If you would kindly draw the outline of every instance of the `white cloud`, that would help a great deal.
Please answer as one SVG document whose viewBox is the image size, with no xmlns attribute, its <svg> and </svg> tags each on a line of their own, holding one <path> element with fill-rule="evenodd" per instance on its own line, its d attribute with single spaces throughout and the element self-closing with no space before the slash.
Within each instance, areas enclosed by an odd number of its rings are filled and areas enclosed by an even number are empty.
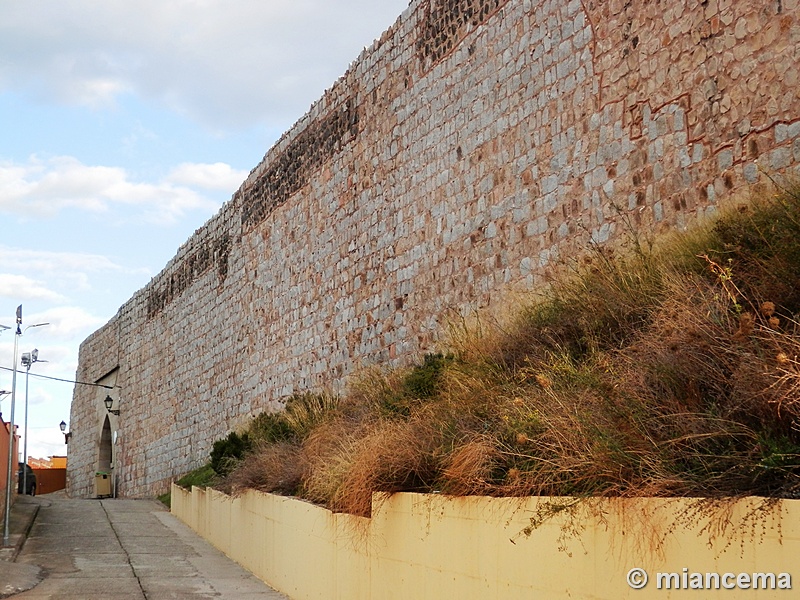
<svg viewBox="0 0 800 600">
<path fill-rule="evenodd" d="M 108 107 L 114 105 L 114 99 L 118 97 L 123 93 L 131 90 L 130 86 L 122 81 L 111 78 L 94 78 L 89 80 L 79 79 L 74 80 L 72 84 L 72 100 L 78 104 L 87 106 L 95 109 Z"/>
<path fill-rule="evenodd" d="M 63 296 L 47 288 L 45 284 L 22 275 L 16 275 L 4 273 L 0 273 L 0 297 L 10 298 L 15 300 L 44 300 L 57 302 L 64 300 Z"/>
<path fill-rule="evenodd" d="M 43 322 L 49 323 L 46 329 L 41 331 L 49 339 L 63 339 L 72 340 L 77 337 L 86 336 L 106 323 L 107 319 L 92 315 L 83 308 L 72 306 L 63 306 L 36 312 L 25 320 L 38 323 Z"/>
<path fill-rule="evenodd" d="M 232 3 L 221 0 L 173 0 L 168 3 L 146 0 L 133 3 L 114 0 L 100 3 L 84 0 L 65 3 L 59 0 L 40 0 L 34 3 L 0 2 L 0 89 L 26 89 L 44 98 L 93 107 L 112 105 L 121 93 L 133 93 L 194 117 L 211 128 L 237 126 L 259 122 L 284 128 L 287 122 L 299 117 L 371 42 L 393 23 L 407 4 L 406 0 L 293 0 L 241 0 Z"/>
<path fill-rule="evenodd" d="M 6 268 L 10 268 L 15 265 L 23 266 L 27 270 L 48 273 L 59 273 L 79 271 L 86 272 L 104 272 L 141 273 L 142 269 L 132 270 L 115 263 L 107 257 L 95 254 L 74 252 L 58 252 L 6 247 L 0 245 L 0 263 Z"/>
<path fill-rule="evenodd" d="M 113 205 L 126 205 L 140 208 L 148 220 L 155 224 L 171 224 L 189 212 L 198 210 L 211 215 L 220 205 L 191 187 L 212 188 L 228 185 L 232 194 L 244 178 L 232 183 L 240 173 L 221 163 L 213 165 L 182 165 L 167 179 L 154 183 L 133 182 L 124 168 L 84 165 L 74 157 L 60 156 L 43 159 L 33 156 L 26 164 L 0 163 L 0 186 L 5 192 L 0 198 L 0 210 L 13 213 L 51 217 L 68 208 L 95 213 L 107 213 Z M 222 179 L 213 181 L 215 171 Z"/>
<path fill-rule="evenodd" d="M 218 162 L 213 164 L 198 164 L 184 163 L 174 168 L 166 179 L 171 183 L 193 187 L 199 187 L 212 190 L 233 191 L 238 188 L 248 175 L 248 171 L 234 169 L 228 164 Z"/>
</svg>

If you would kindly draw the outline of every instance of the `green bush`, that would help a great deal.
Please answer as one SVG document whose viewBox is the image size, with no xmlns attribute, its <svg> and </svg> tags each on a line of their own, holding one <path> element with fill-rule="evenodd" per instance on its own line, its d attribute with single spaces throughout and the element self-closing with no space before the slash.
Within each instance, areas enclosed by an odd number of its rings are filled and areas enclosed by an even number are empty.
<svg viewBox="0 0 800 600">
<path fill-rule="evenodd" d="M 227 476 L 247 455 L 260 446 L 288 442 L 299 442 L 334 409 L 338 403 L 338 397 L 327 394 L 302 393 L 293 395 L 287 399 L 284 410 L 277 412 L 264 412 L 254 417 L 243 433 L 231 432 L 225 438 L 215 441 L 210 456 L 210 468 L 221 477 Z"/>
<path fill-rule="evenodd" d="M 240 435 L 235 432 L 230 432 L 226 438 L 214 442 L 210 457 L 210 463 L 211 467 L 215 473 L 223 477 L 229 474 L 235 466 L 237 462 L 244 458 L 245 455 L 252 447 L 248 433 Z"/>
<path fill-rule="evenodd" d="M 446 369 L 455 359 L 453 354 L 429 353 L 424 355 L 422 364 L 413 366 L 403 374 L 397 386 L 387 385 L 382 385 L 372 393 L 381 412 L 388 417 L 409 417 L 420 402 L 433 398 L 440 392 L 442 375 Z"/>
<path fill-rule="evenodd" d="M 290 440 L 294 436 L 294 431 L 286 421 L 284 413 L 264 412 L 255 417 L 248 427 L 248 432 L 246 435 L 255 442 L 273 443 Z"/>
<path fill-rule="evenodd" d="M 410 396 L 421 399 L 430 398 L 435 395 L 438 390 L 441 375 L 447 365 L 453 362 L 454 358 L 452 354 L 445 355 L 441 353 L 429 353 L 424 355 L 423 361 L 422 365 L 414 366 L 405 378 L 403 383 L 405 390 Z"/>
</svg>

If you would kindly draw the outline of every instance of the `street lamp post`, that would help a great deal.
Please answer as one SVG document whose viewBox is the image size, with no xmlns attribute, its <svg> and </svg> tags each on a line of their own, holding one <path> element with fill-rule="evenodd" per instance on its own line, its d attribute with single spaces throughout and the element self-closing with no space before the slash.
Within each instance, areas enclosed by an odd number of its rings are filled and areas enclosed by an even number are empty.
<svg viewBox="0 0 800 600">
<path fill-rule="evenodd" d="M 5 504 L 4 511 L 4 522 L 3 545 L 6 548 L 9 544 L 10 510 L 11 498 L 12 472 L 12 463 L 14 428 L 14 418 L 15 396 L 17 365 L 18 339 L 22 334 L 21 328 L 22 318 L 22 304 L 17 308 L 16 315 L 16 322 L 17 326 L 14 338 L 11 404 L 9 423 L 9 434 L 8 457 Z"/>
<path fill-rule="evenodd" d="M 14 426 L 15 397 L 17 366 L 18 348 L 18 338 L 23 335 L 22 324 L 22 304 L 16 309 L 16 330 L 14 340 L 12 379 L 11 402 L 9 425 L 9 438 L 6 492 L 4 518 L 3 547 L 7 547 L 9 543 L 10 514 L 12 481 L 12 469 Z M 41 323 L 25 327 L 26 332 L 28 328 L 46 325 L 49 323 Z"/>
<path fill-rule="evenodd" d="M 23 455 L 23 463 L 27 466 L 28 420 L 28 408 L 29 372 L 33 363 L 38 362 L 47 362 L 38 358 L 38 349 L 34 349 L 31 353 L 22 353 L 21 361 L 22 365 L 26 367 L 25 394 L 25 411 L 24 432 Z M 28 494 L 27 479 L 27 468 L 23 467 L 23 493 Z"/>
</svg>

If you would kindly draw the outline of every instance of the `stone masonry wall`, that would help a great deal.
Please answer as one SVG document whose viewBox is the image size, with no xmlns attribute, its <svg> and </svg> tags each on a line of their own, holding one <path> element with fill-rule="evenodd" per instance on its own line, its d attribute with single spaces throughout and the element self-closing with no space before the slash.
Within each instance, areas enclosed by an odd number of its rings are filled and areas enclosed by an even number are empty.
<svg viewBox="0 0 800 600">
<path fill-rule="evenodd" d="M 221 211 L 193 235 L 152 282 L 133 296 L 110 322 L 82 344 L 78 380 L 116 380 L 119 416 L 110 415 L 119 494 L 133 496 L 165 492 L 170 479 L 206 461 L 211 443 L 259 411 L 275 408 L 292 392 L 329 386 L 341 390 L 347 376 L 363 365 L 407 363 L 432 348 L 447 312 L 485 306 L 510 290 L 534 289 L 558 260 L 580 254 L 590 242 L 605 243 L 622 232 L 624 219 L 649 232 L 679 227 L 714 210 L 721 200 L 774 177 L 797 172 L 800 164 L 800 0 L 416 0 L 268 153 Z M 69 493 L 90 496 L 98 461 L 105 392 L 81 386 L 74 391 L 69 459 Z"/>
</svg>

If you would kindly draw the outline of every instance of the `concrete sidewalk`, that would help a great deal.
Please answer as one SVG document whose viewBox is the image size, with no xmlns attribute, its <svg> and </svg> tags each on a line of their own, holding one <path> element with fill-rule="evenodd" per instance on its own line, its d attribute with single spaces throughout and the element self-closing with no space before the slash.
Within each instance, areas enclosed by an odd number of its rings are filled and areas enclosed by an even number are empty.
<svg viewBox="0 0 800 600">
<path fill-rule="evenodd" d="M 4 598 L 19 592 L 32 588 L 41 581 L 41 570 L 37 565 L 19 564 L 14 562 L 27 538 L 42 503 L 47 501 L 25 495 L 17 497 L 10 512 L 9 531 L 9 546 L 5 547 L 0 546 L 0 598 Z"/>
<path fill-rule="evenodd" d="M 6 576 L 16 577 L 16 598 L 34 600 L 166 599 L 213 598 L 287 600 L 286 596 L 279 594 L 212 547 L 174 517 L 158 502 L 151 500 L 74 500 L 53 494 L 27 500 L 38 508 L 38 514 L 20 506 L 20 513 L 34 514 L 35 519 L 25 542 L 14 563 L 5 562 L 5 566 L 21 570 L 15 574 L 7 570 Z M 0 569 L 0 596 L 6 579 Z"/>
</svg>

